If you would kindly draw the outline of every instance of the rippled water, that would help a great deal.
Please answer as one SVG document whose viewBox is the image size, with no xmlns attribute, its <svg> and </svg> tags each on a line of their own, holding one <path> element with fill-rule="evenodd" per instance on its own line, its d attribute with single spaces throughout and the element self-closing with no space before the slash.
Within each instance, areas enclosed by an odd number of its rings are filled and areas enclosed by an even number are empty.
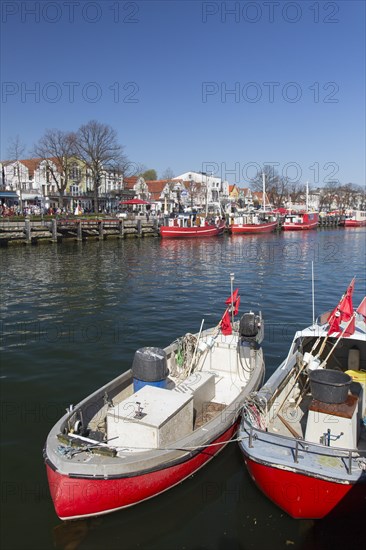
<svg viewBox="0 0 366 550">
<path fill-rule="evenodd" d="M 264 345 L 268 377 L 286 354 L 294 331 L 312 322 L 311 267 L 313 261 L 315 276 L 316 314 L 334 307 L 353 276 L 357 276 L 354 300 L 356 306 L 365 294 L 365 229 L 331 230 L 179 241 L 147 239 L 2 249 L 1 296 L 2 339 L 1 388 L 2 405 L 1 458 L 2 515 L 1 536 L 3 549 L 69 548 L 92 549 L 172 549 L 323 548 L 334 548 L 342 534 L 326 522 L 295 521 L 288 518 L 257 491 L 244 469 L 238 449 L 233 445 L 216 458 L 203 470 L 180 486 L 149 502 L 99 519 L 61 524 L 55 515 L 48 491 L 42 456 L 42 447 L 49 430 L 68 405 L 76 402 L 129 366 L 135 350 L 146 345 L 164 346 L 186 332 L 198 331 L 203 318 L 207 327 L 217 323 L 224 310 L 224 302 L 230 293 L 230 273 L 235 273 L 235 286 L 239 287 L 242 299 L 241 312 L 248 308 L 261 309 L 265 320 L 266 334 Z"/>
</svg>

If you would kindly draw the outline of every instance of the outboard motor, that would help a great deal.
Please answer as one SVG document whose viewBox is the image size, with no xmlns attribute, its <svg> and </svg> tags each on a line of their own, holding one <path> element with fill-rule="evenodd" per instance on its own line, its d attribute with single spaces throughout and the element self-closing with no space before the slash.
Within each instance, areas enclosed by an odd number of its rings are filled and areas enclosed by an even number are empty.
<svg viewBox="0 0 366 550">
<path fill-rule="evenodd" d="M 240 320 L 239 332 L 241 339 L 241 344 L 248 343 L 254 348 L 258 347 L 258 345 L 263 339 L 263 331 L 262 320 L 261 315 L 256 314 L 253 312 L 247 312 L 249 313 L 244 313 Z"/>
</svg>

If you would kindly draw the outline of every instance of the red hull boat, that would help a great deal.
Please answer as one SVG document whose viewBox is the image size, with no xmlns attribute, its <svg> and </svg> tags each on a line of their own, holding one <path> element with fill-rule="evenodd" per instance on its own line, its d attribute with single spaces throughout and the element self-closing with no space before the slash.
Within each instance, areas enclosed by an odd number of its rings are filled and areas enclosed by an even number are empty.
<svg viewBox="0 0 366 550">
<path fill-rule="evenodd" d="M 286 214 L 282 227 L 284 231 L 317 229 L 319 221 L 319 217 L 318 213 L 307 213 L 293 214 Z"/>
<path fill-rule="evenodd" d="M 56 513 L 60 519 L 66 520 L 105 514 L 137 504 L 160 494 L 180 483 L 195 473 L 223 449 L 229 440 L 236 434 L 237 422 L 214 441 L 210 442 L 211 446 L 195 453 L 193 457 L 185 460 L 181 463 L 138 475 L 105 479 L 102 474 L 91 479 L 86 477 L 76 476 L 65 476 L 54 470 L 50 465 L 46 464 L 48 481 L 52 499 L 54 503 Z"/>
<path fill-rule="evenodd" d="M 229 231 L 233 234 L 245 234 L 264 233 L 268 233 L 276 230 L 278 226 L 278 221 L 272 222 L 266 222 L 254 224 L 246 224 L 234 223 L 230 226 Z"/>
<path fill-rule="evenodd" d="M 366 211 L 352 211 L 346 218 L 345 223 L 345 227 L 362 227 L 366 226 Z"/>
<path fill-rule="evenodd" d="M 249 393 L 259 388 L 264 376 L 264 361 L 260 343 L 263 338 L 262 317 L 251 312 L 244 314 L 239 322 L 232 321 L 239 307 L 240 299 L 237 289 L 226 302 L 227 308 L 219 324 L 213 328 L 199 331 L 196 335 L 189 333 L 176 340 L 166 348 L 142 348 L 136 352 L 131 369 L 116 378 L 67 411 L 52 429 L 47 438 L 44 454 L 50 490 L 56 512 L 62 520 L 74 519 L 104 514 L 140 503 L 173 487 L 196 472 L 221 451 L 236 433 L 242 403 Z"/>
<path fill-rule="evenodd" d="M 160 234 L 162 238 L 200 238 L 220 236 L 224 233 L 226 226 L 225 221 L 221 220 L 216 223 L 209 223 L 203 218 L 199 218 L 195 220 L 190 217 L 185 216 L 171 219 L 168 226 L 160 226 Z"/>
<path fill-rule="evenodd" d="M 241 424 L 239 430 L 239 445 L 251 477 L 264 494 L 293 518 L 310 519 L 321 519 L 331 514 L 358 513 L 366 507 L 366 297 L 354 313 L 352 303 L 353 281 L 332 314 L 324 314 L 319 322 L 295 334 L 288 356 L 260 390 L 252 394 L 244 403 Z"/>
</svg>

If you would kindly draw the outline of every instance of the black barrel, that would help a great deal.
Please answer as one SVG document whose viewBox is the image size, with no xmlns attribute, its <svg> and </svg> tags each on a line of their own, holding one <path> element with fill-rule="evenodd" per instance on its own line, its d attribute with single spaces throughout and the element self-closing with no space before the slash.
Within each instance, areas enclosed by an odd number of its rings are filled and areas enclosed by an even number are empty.
<svg viewBox="0 0 366 550">
<path fill-rule="evenodd" d="M 347 399 L 349 389 L 352 382 L 352 378 L 341 371 L 326 369 L 317 369 L 309 372 L 310 387 L 313 398 L 319 401 L 330 404 L 335 404 L 344 403 Z"/>
<path fill-rule="evenodd" d="M 167 359 L 165 351 L 163 349 L 155 347 L 144 347 L 136 351 L 135 354 L 132 366 L 132 371 L 134 383 L 134 390 L 136 391 L 146 385 L 150 385 L 165 388 L 168 374 Z"/>
</svg>

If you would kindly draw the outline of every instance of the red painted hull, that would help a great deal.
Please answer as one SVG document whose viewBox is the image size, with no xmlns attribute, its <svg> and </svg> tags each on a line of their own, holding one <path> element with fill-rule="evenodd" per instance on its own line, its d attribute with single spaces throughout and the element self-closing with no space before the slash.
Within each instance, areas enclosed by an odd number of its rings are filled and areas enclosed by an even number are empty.
<svg viewBox="0 0 366 550">
<path fill-rule="evenodd" d="M 366 219 L 365 221 L 361 220 L 354 220 L 348 219 L 346 220 L 345 221 L 345 227 L 362 227 L 366 226 Z"/>
<path fill-rule="evenodd" d="M 110 479 L 99 479 L 76 477 L 69 477 L 53 470 L 47 463 L 46 466 L 49 485 L 56 512 L 60 519 L 73 519 L 104 514 L 137 504 L 155 496 L 175 486 L 193 474 L 220 452 L 237 431 L 238 421 L 237 421 L 212 443 L 223 443 L 215 446 L 205 448 L 193 456 L 178 464 L 168 467 L 163 466 L 158 470 L 143 474 L 129 477 L 114 477 Z"/>
<path fill-rule="evenodd" d="M 244 459 L 249 472 L 256 484 L 267 497 L 288 514 L 295 519 L 321 519 L 335 511 L 341 513 L 360 510 L 366 505 L 366 487 L 364 482 L 356 485 L 339 483 L 301 474 L 293 471 L 285 470 L 253 461 L 245 456 Z M 341 510 L 342 500 L 345 506 Z"/>
<path fill-rule="evenodd" d="M 160 234 L 162 238 L 198 238 L 213 237 L 217 236 L 222 235 L 225 229 L 225 224 L 221 224 L 220 226 L 212 225 L 203 226 L 195 227 L 163 226 L 160 227 Z"/>
<path fill-rule="evenodd" d="M 312 223 L 295 223 L 287 225 L 283 224 L 282 228 L 284 231 L 295 230 L 305 230 L 316 229 L 318 225 L 318 222 L 314 222 Z"/>
<path fill-rule="evenodd" d="M 258 224 L 233 224 L 229 227 L 232 234 L 246 234 L 261 233 L 265 233 L 274 231 L 277 227 L 277 221 L 273 222 Z"/>
</svg>

